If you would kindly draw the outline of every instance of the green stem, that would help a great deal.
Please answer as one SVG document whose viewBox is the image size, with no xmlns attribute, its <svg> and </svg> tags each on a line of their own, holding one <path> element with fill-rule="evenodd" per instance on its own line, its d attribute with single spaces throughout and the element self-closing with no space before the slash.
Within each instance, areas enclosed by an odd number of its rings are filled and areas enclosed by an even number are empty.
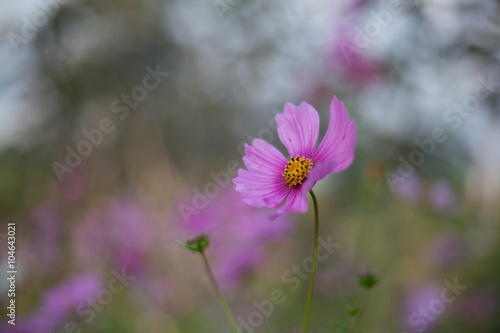
<svg viewBox="0 0 500 333">
<path fill-rule="evenodd" d="M 316 197 L 313 191 L 310 189 L 310 194 L 312 198 L 314 206 L 315 220 L 315 226 L 314 247 L 313 268 L 312 272 L 307 303 L 302 333 L 307 333 L 308 322 L 313 293 L 314 284 L 317 267 L 318 250 L 319 232 L 319 224 L 318 205 Z"/>
<path fill-rule="evenodd" d="M 368 293 L 362 308 L 361 309 L 361 310 L 353 321 L 352 321 L 348 331 L 349 332 L 353 331 L 354 329 L 361 319 L 361 318 L 364 313 L 370 298 L 371 292 L 371 290 L 368 290 Z"/>
<path fill-rule="evenodd" d="M 218 286 L 216 282 L 211 269 L 206 255 L 204 251 L 199 252 L 201 253 L 205 266 L 205 268 L 211 284 L 221 304 L 227 318 L 235 332 L 235 333 L 239 333 L 238 332 L 237 324 L 231 311 L 224 297 L 220 291 Z"/>
</svg>

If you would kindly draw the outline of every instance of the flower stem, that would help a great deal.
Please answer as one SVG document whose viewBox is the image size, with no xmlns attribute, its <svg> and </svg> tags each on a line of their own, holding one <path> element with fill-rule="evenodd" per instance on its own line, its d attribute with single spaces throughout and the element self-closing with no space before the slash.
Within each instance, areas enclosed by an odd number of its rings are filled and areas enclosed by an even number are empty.
<svg viewBox="0 0 500 333">
<path fill-rule="evenodd" d="M 224 297 L 220 291 L 218 286 L 216 282 L 211 269 L 206 255 L 204 251 L 200 251 L 201 254 L 205 265 L 205 268 L 211 284 L 221 304 L 227 318 L 231 325 L 234 330 L 235 333 L 238 333 L 238 330 L 236 322 L 232 313 Z"/>
<path fill-rule="evenodd" d="M 318 205 L 316 197 L 313 191 L 310 189 L 310 194 L 312 198 L 314 206 L 315 222 L 314 250 L 313 265 L 313 269 L 311 274 L 311 278 L 308 297 L 303 327 L 302 333 L 307 333 L 307 330 L 310 310 L 313 292 L 315 278 L 317 267 L 318 250 L 319 232 L 319 224 Z"/>
<path fill-rule="evenodd" d="M 352 321 L 350 326 L 348 332 L 352 332 L 359 322 L 364 313 L 368 303 L 370 299 L 371 291 L 372 290 L 368 290 L 368 293 L 362 308 L 361 309 L 360 313 L 357 314 L 356 318 Z"/>
</svg>

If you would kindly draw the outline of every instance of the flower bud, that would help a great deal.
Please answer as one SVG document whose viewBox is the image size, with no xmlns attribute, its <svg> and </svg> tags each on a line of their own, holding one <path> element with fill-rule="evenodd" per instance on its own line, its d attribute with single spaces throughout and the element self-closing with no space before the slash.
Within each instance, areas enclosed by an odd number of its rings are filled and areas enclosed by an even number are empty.
<svg viewBox="0 0 500 333">
<path fill-rule="evenodd" d="M 355 316 L 359 313 L 360 309 L 359 305 L 358 303 L 353 301 L 354 302 L 348 302 L 345 306 L 346 311 L 352 316 L 354 317 Z"/>
<path fill-rule="evenodd" d="M 358 284 L 368 289 L 370 289 L 375 286 L 378 282 L 380 278 L 378 271 L 377 271 L 373 269 L 364 269 L 358 273 L 357 280 Z"/>
<path fill-rule="evenodd" d="M 191 251 L 198 252 L 203 252 L 210 244 L 210 239 L 208 235 L 204 234 L 201 234 L 191 239 L 186 240 L 185 244 L 184 245 L 185 248 Z"/>
</svg>

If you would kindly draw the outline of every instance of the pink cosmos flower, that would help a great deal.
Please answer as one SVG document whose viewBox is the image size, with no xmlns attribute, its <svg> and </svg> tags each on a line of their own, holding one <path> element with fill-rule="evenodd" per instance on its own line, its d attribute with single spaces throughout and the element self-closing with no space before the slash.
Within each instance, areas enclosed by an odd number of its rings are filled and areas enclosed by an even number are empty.
<svg viewBox="0 0 500 333">
<path fill-rule="evenodd" d="M 236 185 L 236 190 L 241 193 L 242 200 L 248 204 L 258 207 L 266 207 L 278 210 L 268 217 L 272 220 L 285 213 L 292 212 L 305 212 L 308 208 L 306 195 L 313 187 L 317 181 L 321 180 L 329 174 L 343 171 L 351 164 L 354 158 L 354 148 L 357 134 L 354 120 L 350 120 L 343 104 L 334 96 L 331 102 L 329 124 L 325 135 L 319 146 L 315 149 L 319 133 L 319 116 L 316 110 L 306 102 L 301 103 L 298 107 L 290 103 L 285 104 L 284 113 L 276 115 L 277 130 L 280 140 L 287 149 L 290 156 L 288 161 L 275 147 L 260 139 L 255 139 L 251 146 L 245 144 L 245 154 L 243 161 L 247 169 L 239 169 L 237 177 L 232 180 Z"/>
</svg>

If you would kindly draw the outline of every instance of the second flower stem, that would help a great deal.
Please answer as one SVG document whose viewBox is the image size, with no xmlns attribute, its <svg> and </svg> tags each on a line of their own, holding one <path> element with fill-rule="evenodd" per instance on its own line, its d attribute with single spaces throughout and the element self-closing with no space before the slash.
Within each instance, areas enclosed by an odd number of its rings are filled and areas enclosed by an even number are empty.
<svg viewBox="0 0 500 333">
<path fill-rule="evenodd" d="M 231 311 L 229 307 L 216 282 L 209 264 L 208 260 L 204 251 L 199 252 L 201 253 L 205 266 L 205 268 L 211 284 L 220 302 L 228 320 L 233 328 L 235 333 L 239 333 L 238 332 L 237 324 Z"/>
<path fill-rule="evenodd" d="M 315 221 L 314 249 L 313 266 L 312 272 L 307 303 L 302 333 L 307 333 L 308 322 L 313 293 L 314 284 L 317 267 L 318 250 L 319 236 L 319 226 L 318 205 L 317 200 L 314 192 L 310 189 L 310 195 L 311 195 L 314 207 Z"/>
<path fill-rule="evenodd" d="M 368 290 L 368 293 L 364 303 L 363 306 L 360 311 L 356 316 L 353 321 L 352 321 L 350 326 L 348 332 L 352 332 L 361 319 L 361 318 L 364 313 L 370 298 L 371 292 L 371 290 Z"/>
</svg>

